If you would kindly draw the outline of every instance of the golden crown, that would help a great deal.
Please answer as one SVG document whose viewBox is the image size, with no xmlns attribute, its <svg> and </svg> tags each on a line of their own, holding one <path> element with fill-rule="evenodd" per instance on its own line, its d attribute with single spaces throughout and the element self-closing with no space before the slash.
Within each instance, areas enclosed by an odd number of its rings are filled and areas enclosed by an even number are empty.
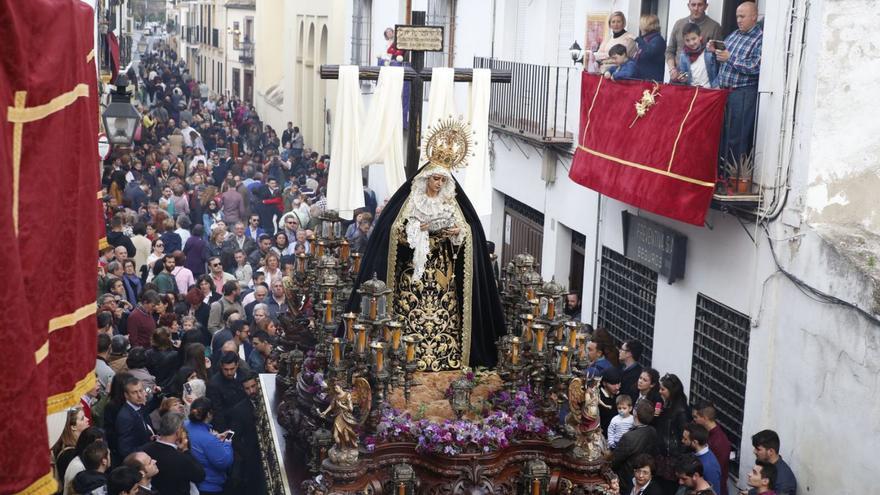
<svg viewBox="0 0 880 495">
<path fill-rule="evenodd" d="M 426 156 L 430 164 L 441 166 L 453 170 L 465 167 L 469 158 L 474 155 L 472 148 L 476 143 L 473 139 L 474 134 L 467 123 L 451 116 L 441 120 L 431 127 L 426 134 L 424 147 Z"/>
</svg>

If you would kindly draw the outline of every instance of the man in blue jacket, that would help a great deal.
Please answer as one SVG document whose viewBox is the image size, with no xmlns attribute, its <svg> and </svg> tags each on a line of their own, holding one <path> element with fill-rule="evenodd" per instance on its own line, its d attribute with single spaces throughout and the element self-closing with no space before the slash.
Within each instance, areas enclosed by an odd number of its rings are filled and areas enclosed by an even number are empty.
<svg viewBox="0 0 880 495">
<path fill-rule="evenodd" d="M 709 433 L 705 427 L 696 423 L 690 423 L 686 425 L 682 435 L 682 445 L 693 450 L 703 467 L 703 477 L 712 487 L 713 491 L 717 494 L 722 494 L 721 483 L 727 480 L 721 480 L 721 472 L 720 465 L 714 454 L 710 450 L 708 444 Z"/>
<path fill-rule="evenodd" d="M 135 377 L 131 377 L 124 382 L 124 393 L 126 401 L 120 410 L 116 419 L 115 428 L 117 439 L 118 459 L 123 459 L 131 453 L 136 451 L 143 445 L 150 441 L 153 435 L 153 431 L 149 416 L 159 403 L 156 395 L 148 405 L 147 400 L 147 394 L 141 381 Z"/>
</svg>

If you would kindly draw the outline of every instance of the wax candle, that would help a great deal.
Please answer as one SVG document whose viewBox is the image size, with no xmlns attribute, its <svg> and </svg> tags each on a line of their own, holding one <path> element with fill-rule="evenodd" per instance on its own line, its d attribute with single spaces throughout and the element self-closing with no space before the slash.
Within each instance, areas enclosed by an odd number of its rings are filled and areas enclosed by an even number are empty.
<svg viewBox="0 0 880 495">
<path fill-rule="evenodd" d="M 328 287 L 325 292 L 325 296 L 324 299 L 327 300 L 331 300 L 332 302 L 333 296 L 333 289 L 332 287 Z"/>
<path fill-rule="evenodd" d="M 314 235 L 312 234 L 307 237 L 307 240 L 309 244 L 309 253 L 314 253 L 316 250 L 316 239 Z"/>
<path fill-rule="evenodd" d="M 354 332 L 352 328 L 357 317 L 356 313 L 348 312 L 343 315 L 346 331 L 345 338 L 347 342 L 354 343 Z"/>
<path fill-rule="evenodd" d="M 392 348 L 396 353 L 399 348 L 401 336 L 401 324 L 393 321 L 392 326 Z"/>
<path fill-rule="evenodd" d="M 404 338 L 406 345 L 406 363 L 410 363 L 414 360 L 415 346 L 415 340 L 410 337 Z"/>
<path fill-rule="evenodd" d="M 511 355 L 511 360 L 512 364 L 517 365 L 519 361 L 520 341 L 518 337 L 514 337 L 512 340 Z"/>
<path fill-rule="evenodd" d="M 297 257 L 298 269 L 299 273 L 305 273 L 306 265 L 306 256 L 304 253 L 300 253 Z"/>
<path fill-rule="evenodd" d="M 547 318 L 551 320 L 555 318 L 555 300 L 554 298 L 550 298 L 548 302 L 547 314 Z"/>
<path fill-rule="evenodd" d="M 341 359 L 341 343 L 338 338 L 334 338 L 332 342 L 333 346 L 333 360 L 335 365 L 339 366 Z"/>
<path fill-rule="evenodd" d="M 378 304 L 377 298 L 375 297 L 371 297 L 370 300 L 370 309 L 369 314 L 370 320 L 376 320 L 377 316 Z"/>
<path fill-rule="evenodd" d="M 355 329 L 357 332 L 357 351 L 362 354 L 366 348 L 366 334 L 367 330 L 365 325 L 355 325 Z"/>
<path fill-rule="evenodd" d="M 531 495 L 540 495 L 541 483 L 540 479 L 536 478 L 532 480 L 532 486 Z"/>
<path fill-rule="evenodd" d="M 535 317 L 540 316 L 540 300 L 536 299 L 532 299 L 528 302 L 534 307 L 532 309 L 532 313 Z"/>
<path fill-rule="evenodd" d="M 586 349 L 586 336 L 582 334 L 579 334 L 576 336 L 577 342 L 578 355 L 580 359 L 585 359 L 587 350 Z"/>
<path fill-rule="evenodd" d="M 375 359 L 376 367 L 377 371 L 382 371 L 384 367 L 384 344 L 377 342 L 371 343 L 371 347 L 375 350 Z"/>
<path fill-rule="evenodd" d="M 527 300 L 532 301 L 530 300 L 534 299 L 534 291 L 530 286 L 527 290 Z"/>
<path fill-rule="evenodd" d="M 403 483 L 399 483 L 398 488 L 397 495 L 406 495 L 406 485 Z"/>
<path fill-rule="evenodd" d="M 565 374 L 568 372 L 569 362 L 569 348 L 566 346 L 562 346 L 559 363 L 559 374 Z"/>
<path fill-rule="evenodd" d="M 536 352 L 542 352 L 544 349 L 544 345 L 546 329 L 546 326 L 542 325 L 535 325 L 534 327 L 536 348 Z"/>
<path fill-rule="evenodd" d="M 340 246 L 340 258 L 343 263 L 348 260 L 350 253 L 350 245 L 347 240 L 343 240 Z"/>
<path fill-rule="evenodd" d="M 324 254 L 325 243 L 322 241 L 318 241 L 317 255 L 320 259 Z"/>
<path fill-rule="evenodd" d="M 353 269 L 354 273 L 358 273 L 360 269 L 361 260 L 361 256 L 360 253 L 355 253 L 351 255 L 354 260 Z"/>
<path fill-rule="evenodd" d="M 332 300 L 324 300 L 322 301 L 325 306 L 325 324 L 329 324 L 333 323 L 333 305 Z"/>
<path fill-rule="evenodd" d="M 572 325 L 566 324 L 568 331 L 568 341 L 567 346 L 572 349 L 577 349 L 577 340 L 578 334 L 576 325 Z"/>
</svg>

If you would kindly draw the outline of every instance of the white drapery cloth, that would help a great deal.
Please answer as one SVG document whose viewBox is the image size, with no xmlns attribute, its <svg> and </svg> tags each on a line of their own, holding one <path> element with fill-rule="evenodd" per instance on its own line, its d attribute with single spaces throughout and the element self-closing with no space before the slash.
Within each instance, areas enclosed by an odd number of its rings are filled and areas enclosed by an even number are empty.
<svg viewBox="0 0 880 495">
<path fill-rule="evenodd" d="M 427 113 L 423 121 L 424 137 L 429 133 L 431 128 L 442 119 L 457 116 L 454 99 L 454 68 L 436 67 L 432 69 L 431 82 Z M 421 147 L 420 160 L 420 164 L 426 163 L 427 159 L 425 154 L 424 143 L 420 143 Z"/>
<path fill-rule="evenodd" d="M 492 191 L 489 152 L 489 127 L 488 122 L 491 91 L 491 69 L 474 69 L 470 95 L 468 116 L 471 128 L 474 133 L 474 155 L 469 162 L 463 184 L 463 188 L 478 215 L 483 216 L 492 214 Z"/>
<path fill-rule="evenodd" d="M 328 177 L 327 194 L 327 208 L 338 211 L 341 218 L 352 219 L 354 209 L 365 207 L 362 181 L 359 131 L 361 123 L 360 119 L 361 101 L 359 82 L 359 70 L 357 66 L 340 66 L 336 100 L 335 119 L 331 144 L 332 148 L 332 159 Z"/>
<path fill-rule="evenodd" d="M 392 194 L 406 181 L 403 149 L 402 106 L 402 95 L 404 80 L 404 67 L 383 66 L 380 71 L 377 87 L 370 104 L 370 110 L 367 114 L 364 130 L 361 136 L 361 165 L 366 166 L 379 163 L 384 164 L 384 173 L 388 190 Z"/>
</svg>

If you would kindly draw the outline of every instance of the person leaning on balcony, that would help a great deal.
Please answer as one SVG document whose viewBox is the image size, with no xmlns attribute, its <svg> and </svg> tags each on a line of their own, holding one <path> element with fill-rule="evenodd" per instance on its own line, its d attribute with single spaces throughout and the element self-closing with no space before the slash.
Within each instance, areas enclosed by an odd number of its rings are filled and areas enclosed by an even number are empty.
<svg viewBox="0 0 880 495">
<path fill-rule="evenodd" d="M 709 17 L 706 13 L 708 6 L 707 0 L 687 0 L 690 15 L 676 21 L 670 34 L 665 54 L 666 64 L 669 70 L 671 82 L 679 78 L 680 70 L 677 66 L 681 54 L 685 52 L 684 31 L 687 24 L 695 24 L 699 27 L 703 42 L 722 38 L 722 29 L 719 23 Z"/>
<path fill-rule="evenodd" d="M 730 34 L 724 41 L 723 49 L 710 40 L 708 50 L 714 53 L 720 65 L 718 76 L 718 87 L 732 90 L 728 98 L 721 145 L 722 158 L 739 160 L 751 154 L 755 125 L 758 96 L 758 84 L 760 71 L 763 33 L 762 29 L 758 24 L 758 8 L 754 1 L 746 1 L 737 7 L 736 16 L 738 29 Z"/>
<path fill-rule="evenodd" d="M 638 79 L 649 80 L 660 82 L 664 81 L 664 55 L 666 48 L 666 41 L 661 35 L 659 18 L 652 14 L 647 14 L 640 17 L 639 27 L 641 35 L 636 40 L 638 47 L 638 52 L 635 56 Z"/>
<path fill-rule="evenodd" d="M 596 61 L 600 63 L 599 73 L 605 73 L 612 67 L 616 65 L 611 59 L 609 52 L 613 46 L 621 45 L 625 47 L 627 57 L 633 58 L 637 50 L 637 46 L 634 35 L 626 30 L 626 19 L 624 14 L 619 11 L 615 11 L 609 18 L 608 23 L 611 33 L 604 39 L 594 55 Z"/>
</svg>

